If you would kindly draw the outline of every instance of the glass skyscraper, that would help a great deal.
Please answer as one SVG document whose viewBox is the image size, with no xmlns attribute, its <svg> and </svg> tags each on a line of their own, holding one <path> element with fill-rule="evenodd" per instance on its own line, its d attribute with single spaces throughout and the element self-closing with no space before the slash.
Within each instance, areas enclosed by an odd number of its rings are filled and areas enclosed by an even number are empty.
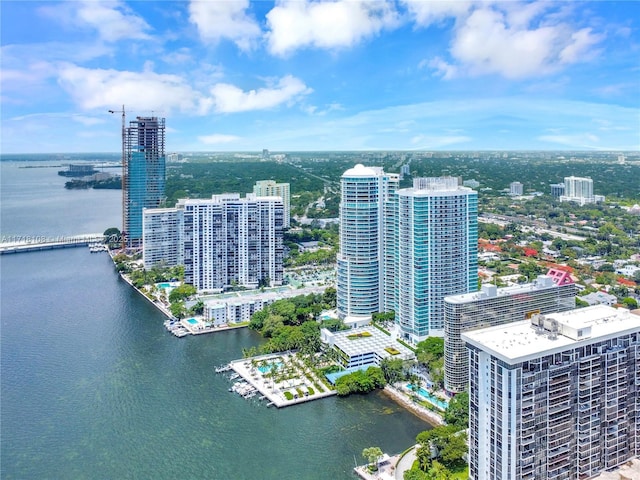
<svg viewBox="0 0 640 480">
<path fill-rule="evenodd" d="M 165 193 L 166 164 L 165 149 L 165 119 L 156 117 L 136 117 L 123 132 L 124 151 L 123 166 L 123 200 L 124 234 L 128 247 L 139 247 L 141 243 L 143 234 L 143 208 L 158 208 L 164 199 Z"/>
<path fill-rule="evenodd" d="M 398 204 L 397 273 L 398 277 L 396 317 L 403 338 L 416 344 L 429 336 L 444 336 L 444 296 L 477 291 L 477 244 L 478 240 L 477 213 L 477 191 L 458 185 L 458 179 L 453 177 L 414 178 L 413 188 L 397 190 Z"/>
<path fill-rule="evenodd" d="M 337 257 L 337 308 L 339 317 L 348 324 L 357 325 L 369 322 L 371 314 L 385 309 L 385 291 L 390 290 L 389 294 L 394 293 L 386 279 L 393 285 L 395 259 L 393 251 L 394 241 L 393 235 L 395 191 L 398 186 L 399 178 L 398 174 L 386 174 L 381 167 L 367 167 L 359 164 L 344 173 L 341 180 L 340 227 L 340 245 Z"/>
</svg>

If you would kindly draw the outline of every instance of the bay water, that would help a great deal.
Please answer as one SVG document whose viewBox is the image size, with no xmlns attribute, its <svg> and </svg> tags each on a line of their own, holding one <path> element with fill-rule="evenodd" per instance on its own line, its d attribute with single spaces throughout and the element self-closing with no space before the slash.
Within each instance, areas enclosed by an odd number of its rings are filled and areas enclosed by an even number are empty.
<svg viewBox="0 0 640 480">
<path fill-rule="evenodd" d="M 230 392 L 228 374 L 215 374 L 214 367 L 241 357 L 243 348 L 261 344 L 261 337 L 246 329 L 176 339 L 163 328 L 164 315 L 118 277 L 106 253 L 93 254 L 85 247 L 0 256 L 0 478 L 11 479 L 352 479 L 354 462 L 363 463 L 362 449 L 377 445 L 390 454 L 398 453 L 414 443 L 416 434 L 430 426 L 379 393 L 345 398 L 334 397 L 282 409 L 269 408 L 257 399 L 246 400 Z M 55 168 L 25 169 L 12 162 L 2 162 L 1 225 L 3 235 L 68 235 L 99 232 L 120 223 L 120 191 L 64 190 L 64 177 L 58 177 Z"/>
</svg>

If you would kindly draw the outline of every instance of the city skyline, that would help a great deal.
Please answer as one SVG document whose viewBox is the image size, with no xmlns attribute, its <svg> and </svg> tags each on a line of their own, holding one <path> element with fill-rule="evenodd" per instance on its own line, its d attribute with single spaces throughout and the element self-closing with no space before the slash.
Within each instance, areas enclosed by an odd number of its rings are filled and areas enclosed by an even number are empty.
<svg viewBox="0 0 640 480">
<path fill-rule="evenodd" d="M 155 115 L 167 118 L 167 151 L 424 150 L 640 150 L 638 85 L 640 80 L 638 60 L 640 5 L 636 2 L 411 2 L 403 0 L 395 2 L 103 2 L 2 2 L 2 153 L 118 152 L 120 144 L 119 118 L 107 112 L 124 106 L 129 117 Z"/>
</svg>

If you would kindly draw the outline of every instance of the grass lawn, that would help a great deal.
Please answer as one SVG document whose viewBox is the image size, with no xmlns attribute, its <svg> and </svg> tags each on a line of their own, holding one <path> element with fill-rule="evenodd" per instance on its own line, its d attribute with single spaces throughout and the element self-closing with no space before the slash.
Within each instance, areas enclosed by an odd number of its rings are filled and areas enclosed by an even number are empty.
<svg viewBox="0 0 640 480">
<path fill-rule="evenodd" d="M 468 466 L 465 466 L 464 468 L 460 470 L 452 471 L 452 474 L 451 479 L 454 480 L 468 480 L 469 477 Z"/>
</svg>

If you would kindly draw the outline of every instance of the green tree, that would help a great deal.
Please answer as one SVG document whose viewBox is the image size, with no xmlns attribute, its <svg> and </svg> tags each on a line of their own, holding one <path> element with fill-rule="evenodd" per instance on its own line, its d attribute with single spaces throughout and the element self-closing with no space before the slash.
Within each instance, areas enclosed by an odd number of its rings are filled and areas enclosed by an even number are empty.
<svg viewBox="0 0 640 480">
<path fill-rule="evenodd" d="M 417 442 L 422 446 L 420 448 L 428 449 L 435 448 L 437 458 L 448 468 L 454 468 L 464 463 L 463 458 L 467 451 L 466 438 L 466 430 L 460 430 L 454 425 L 437 426 L 432 429 L 420 433 L 416 438 Z"/>
<path fill-rule="evenodd" d="M 183 302 L 176 302 L 171 304 L 169 308 L 172 315 L 177 318 L 180 319 L 184 318 L 186 314 L 186 310 L 185 306 Z"/>
<path fill-rule="evenodd" d="M 387 383 L 392 384 L 400 381 L 405 378 L 404 369 L 404 362 L 402 359 L 389 357 L 384 359 L 380 362 L 380 367 Z"/>
<path fill-rule="evenodd" d="M 196 294 L 197 290 L 193 285 L 187 284 L 183 284 L 171 290 L 171 292 L 169 295 L 169 301 L 172 303 L 183 300 L 191 296 Z"/>
<path fill-rule="evenodd" d="M 622 304 L 627 308 L 632 310 L 638 308 L 638 301 L 631 297 L 626 297 L 622 299 Z"/>
<path fill-rule="evenodd" d="M 427 473 L 423 471 L 418 468 L 414 468 L 405 471 L 403 475 L 403 480 L 432 480 L 432 477 L 427 474 Z"/>
<path fill-rule="evenodd" d="M 115 246 L 121 243 L 121 234 L 120 230 L 116 227 L 110 227 L 105 230 L 103 234 L 104 238 L 104 242 L 111 246 Z"/>
<path fill-rule="evenodd" d="M 444 416 L 445 421 L 450 425 L 453 425 L 461 429 L 466 429 L 468 426 L 469 396 L 468 392 L 461 392 L 453 397 L 449 402 L 446 410 Z"/>
<path fill-rule="evenodd" d="M 189 310 L 190 313 L 196 315 L 202 315 L 204 311 L 204 303 L 202 300 L 198 300 Z"/>
<path fill-rule="evenodd" d="M 251 317 L 249 325 L 250 329 L 259 331 L 263 328 L 265 320 L 270 316 L 269 309 L 265 308 L 254 313 Z"/>
<path fill-rule="evenodd" d="M 589 303 L 584 301 L 580 297 L 576 297 L 576 308 L 588 307 L 589 305 Z"/>
<path fill-rule="evenodd" d="M 324 303 L 330 308 L 334 308 L 336 305 L 337 297 L 337 293 L 336 288 L 332 287 L 329 287 L 325 289 L 325 290 L 322 297 L 323 303 Z"/>
<path fill-rule="evenodd" d="M 368 462 L 371 467 L 377 468 L 377 463 L 379 459 L 383 456 L 382 450 L 378 447 L 369 447 L 362 450 L 362 455 Z"/>
<path fill-rule="evenodd" d="M 431 363 L 444 357 L 444 339 L 440 337 L 430 337 L 420 342 L 416 345 L 416 356 L 419 362 L 428 366 Z"/>
</svg>

